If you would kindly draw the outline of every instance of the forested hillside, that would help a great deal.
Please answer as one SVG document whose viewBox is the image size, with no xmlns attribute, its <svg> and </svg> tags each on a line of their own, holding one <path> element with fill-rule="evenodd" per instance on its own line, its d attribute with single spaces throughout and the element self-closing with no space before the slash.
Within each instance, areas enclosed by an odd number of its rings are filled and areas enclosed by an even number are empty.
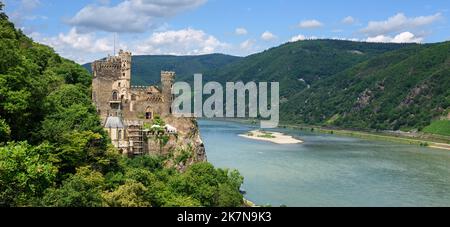
<svg viewBox="0 0 450 227">
<path fill-rule="evenodd" d="M 261 53 L 249 56 L 239 61 L 213 71 L 205 72 L 205 80 L 224 82 L 229 81 L 275 81 L 280 82 L 280 87 L 281 96 L 287 98 L 297 93 L 318 81 L 343 71 L 357 64 L 389 51 L 402 48 L 412 44 L 389 44 L 367 43 L 333 40 L 309 40 L 297 42 L 289 43 L 268 50 Z"/>
<path fill-rule="evenodd" d="M 59 56 L 50 48 L 34 42 L 14 27 L 2 11 L 3 5 L 0 1 L 0 206 L 49 206 L 70 207 L 127 206 L 241 206 L 243 196 L 238 192 L 243 180 L 237 171 L 219 170 L 207 163 L 195 164 L 182 173 L 164 167 L 164 157 L 151 157 L 145 156 L 133 159 L 123 157 L 111 146 L 106 134 L 102 128 L 91 99 L 91 76 L 83 67 Z"/>
<path fill-rule="evenodd" d="M 403 130 L 422 129 L 430 124 L 434 120 L 447 115 L 450 104 L 450 42 L 414 46 L 383 54 L 323 80 L 306 90 L 292 97 L 283 107 L 284 119 L 298 123 L 334 125 L 347 128 Z"/>
</svg>

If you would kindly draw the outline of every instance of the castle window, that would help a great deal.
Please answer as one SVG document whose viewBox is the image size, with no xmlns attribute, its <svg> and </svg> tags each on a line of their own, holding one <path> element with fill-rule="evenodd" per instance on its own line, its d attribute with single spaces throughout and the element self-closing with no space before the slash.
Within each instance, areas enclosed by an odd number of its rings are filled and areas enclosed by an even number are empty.
<svg viewBox="0 0 450 227">
<path fill-rule="evenodd" d="M 125 77 L 125 73 L 123 73 L 123 77 Z"/>
<path fill-rule="evenodd" d="M 118 133 L 118 140 L 121 140 L 122 138 L 122 130 L 119 130 Z"/>
<path fill-rule="evenodd" d="M 153 116 L 152 112 L 147 112 L 146 115 L 146 119 L 153 119 L 153 117 L 152 114 Z"/>
<path fill-rule="evenodd" d="M 121 83 L 119 81 L 118 85 L 119 89 L 121 87 Z"/>
<path fill-rule="evenodd" d="M 117 92 L 113 92 L 112 97 L 113 101 L 117 101 L 118 99 L 118 93 Z"/>
</svg>

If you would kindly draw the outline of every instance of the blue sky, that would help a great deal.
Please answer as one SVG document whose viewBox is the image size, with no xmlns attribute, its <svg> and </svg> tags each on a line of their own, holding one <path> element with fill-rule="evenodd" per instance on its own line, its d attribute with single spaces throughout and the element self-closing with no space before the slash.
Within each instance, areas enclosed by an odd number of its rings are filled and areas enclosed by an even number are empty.
<svg viewBox="0 0 450 227">
<path fill-rule="evenodd" d="M 331 1 L 318 0 L 314 1 L 292 0 L 85 0 L 70 1 L 50 0 L 3 0 L 6 4 L 6 12 L 14 23 L 37 41 L 51 46 L 60 54 L 81 63 L 91 61 L 113 53 L 114 37 L 117 33 L 117 48 L 129 49 L 136 54 L 161 54 L 192 55 L 212 53 L 216 52 L 243 56 L 261 51 L 286 42 L 307 39 L 326 38 L 343 39 L 374 42 L 417 42 L 424 43 L 450 40 L 450 0 L 385 0 L 369 1 L 353 0 Z"/>
</svg>

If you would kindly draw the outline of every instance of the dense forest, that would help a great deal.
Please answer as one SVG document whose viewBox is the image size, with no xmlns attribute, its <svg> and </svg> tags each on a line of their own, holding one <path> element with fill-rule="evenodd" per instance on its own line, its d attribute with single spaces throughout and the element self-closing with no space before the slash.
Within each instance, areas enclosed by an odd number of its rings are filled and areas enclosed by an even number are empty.
<svg viewBox="0 0 450 227">
<path fill-rule="evenodd" d="M 350 67 L 379 55 L 387 51 L 400 49 L 411 44 L 371 43 L 365 43 L 335 40 L 305 40 L 307 41 L 292 42 L 281 45 L 282 46 L 272 48 L 260 53 L 252 55 L 233 63 L 227 65 L 219 69 L 209 71 L 204 73 L 206 80 L 223 82 L 232 81 L 242 81 L 246 82 L 251 81 L 280 82 L 280 93 L 281 97 L 288 98 L 307 88 L 318 81 L 339 73 Z"/>
<path fill-rule="evenodd" d="M 386 53 L 364 62 L 318 82 L 309 89 L 305 90 L 290 98 L 283 108 L 285 119 L 299 123 L 332 125 L 347 128 L 390 130 L 422 130 L 435 120 L 446 119 L 450 105 L 450 42 L 433 44 L 417 45 Z M 445 124 L 445 120 L 441 123 Z"/>
<path fill-rule="evenodd" d="M 33 42 L 12 24 L 2 10 L 4 5 L 0 1 L 0 206 L 88 207 L 109 206 L 113 207 L 146 206 L 158 207 L 173 206 L 241 206 L 243 198 L 239 191 L 243 179 L 237 171 L 215 169 L 210 163 L 199 163 L 192 166 L 182 173 L 164 167 L 164 157 L 144 156 L 132 159 L 120 156 L 111 144 L 101 125 L 91 101 L 91 76 L 83 67 L 59 56 L 49 47 Z"/>
</svg>

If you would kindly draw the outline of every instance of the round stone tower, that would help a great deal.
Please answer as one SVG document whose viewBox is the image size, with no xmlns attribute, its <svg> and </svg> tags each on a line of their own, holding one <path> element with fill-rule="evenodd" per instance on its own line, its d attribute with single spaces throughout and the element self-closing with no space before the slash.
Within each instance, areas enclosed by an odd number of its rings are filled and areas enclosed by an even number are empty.
<svg viewBox="0 0 450 227">
<path fill-rule="evenodd" d="M 172 90 L 175 80 L 176 76 L 175 72 L 167 71 L 163 71 L 161 72 L 161 76 L 162 94 L 164 103 L 163 104 L 162 114 L 163 116 L 167 116 L 172 114 L 172 107 L 173 99 Z"/>
</svg>

